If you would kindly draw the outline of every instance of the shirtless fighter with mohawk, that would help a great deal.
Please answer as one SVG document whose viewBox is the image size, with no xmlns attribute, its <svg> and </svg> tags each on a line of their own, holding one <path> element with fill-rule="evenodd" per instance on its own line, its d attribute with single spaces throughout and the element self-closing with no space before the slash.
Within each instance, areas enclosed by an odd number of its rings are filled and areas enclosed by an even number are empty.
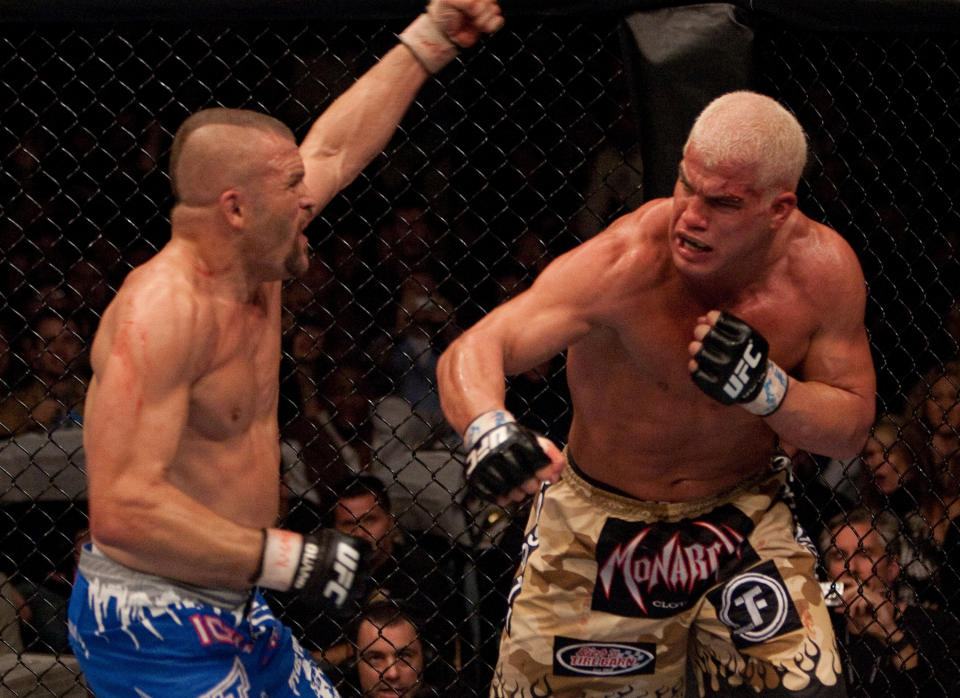
<svg viewBox="0 0 960 698">
<path fill-rule="evenodd" d="M 400 35 L 400 43 L 322 113 L 298 148 L 291 130 L 275 119 L 252 111 L 207 109 L 188 118 L 175 135 L 169 172 L 175 198 L 170 241 L 150 260 L 131 272 L 103 316 L 92 350 L 93 378 L 86 398 L 84 440 L 88 470 L 91 544 L 82 554 L 69 612 L 71 641 L 87 682 L 97 696 L 335 696 L 335 689 L 265 603 L 257 587 L 300 591 L 336 610 L 354 591 L 363 572 L 363 545 L 356 539 L 326 530 L 315 538 L 277 529 L 280 452 L 278 421 L 281 281 L 308 270 L 306 226 L 384 147 L 420 87 L 458 53 L 503 24 L 496 0 L 431 0 L 427 10 Z"/>
</svg>

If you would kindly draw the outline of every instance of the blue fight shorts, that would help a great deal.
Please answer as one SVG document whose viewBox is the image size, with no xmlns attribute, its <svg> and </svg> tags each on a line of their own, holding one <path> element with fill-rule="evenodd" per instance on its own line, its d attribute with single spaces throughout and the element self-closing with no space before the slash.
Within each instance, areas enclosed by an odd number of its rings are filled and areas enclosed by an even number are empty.
<svg viewBox="0 0 960 698">
<path fill-rule="evenodd" d="M 136 571 L 115 562 L 88 544 L 83 551 L 69 606 L 69 639 L 91 690 L 100 698 L 127 696 L 137 698 L 184 697 L 211 698 L 255 698 L 282 696 L 334 698 L 339 694 L 286 627 L 274 615 L 259 592 L 243 592 L 197 587 Z"/>
</svg>

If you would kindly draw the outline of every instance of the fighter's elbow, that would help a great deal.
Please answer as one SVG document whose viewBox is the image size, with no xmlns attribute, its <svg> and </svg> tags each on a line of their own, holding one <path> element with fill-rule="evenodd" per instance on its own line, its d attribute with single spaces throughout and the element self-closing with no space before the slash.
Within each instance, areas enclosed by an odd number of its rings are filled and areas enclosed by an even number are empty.
<svg viewBox="0 0 960 698">
<path fill-rule="evenodd" d="M 454 376 L 456 359 L 454 355 L 456 351 L 456 340 L 439 357 L 436 370 L 438 394 L 442 405 L 448 397 L 451 390 L 452 375 Z"/>
<path fill-rule="evenodd" d="M 119 550 L 129 550 L 145 539 L 144 525 L 146 510 L 143 503 L 128 499 L 102 497 L 97 499 L 91 498 L 89 509 L 89 527 L 92 540 L 100 547 Z"/>
<path fill-rule="evenodd" d="M 858 419 L 853 422 L 839 440 L 834 453 L 824 454 L 839 459 L 850 459 L 862 452 L 870 435 L 870 431 L 873 421 L 874 411 L 870 409 L 862 412 Z"/>
</svg>

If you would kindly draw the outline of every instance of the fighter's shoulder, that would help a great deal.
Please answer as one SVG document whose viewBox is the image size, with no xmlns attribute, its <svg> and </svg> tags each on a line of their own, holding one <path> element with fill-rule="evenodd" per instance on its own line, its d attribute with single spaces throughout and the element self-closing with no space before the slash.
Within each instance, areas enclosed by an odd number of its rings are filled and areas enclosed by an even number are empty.
<svg viewBox="0 0 960 698">
<path fill-rule="evenodd" d="M 594 254 L 619 255 L 628 251 L 643 252 L 660 247 L 657 243 L 663 241 L 663 237 L 669 225 L 670 207 L 668 199 L 657 199 L 646 203 L 634 210 L 617 218 L 601 232 L 581 245 L 576 251 L 582 250 Z"/>
<path fill-rule="evenodd" d="M 615 233 L 628 230 L 634 233 L 651 233 L 655 231 L 664 231 L 669 225 L 672 199 L 666 198 L 651 199 L 633 210 L 615 219 L 604 232 L 609 233 Z"/>
<path fill-rule="evenodd" d="M 175 261 L 159 254 L 150 260 L 132 270 L 124 280 L 117 294 L 117 300 L 125 301 L 125 305 L 132 305 L 137 312 L 162 312 L 175 311 L 179 315 L 192 315 L 203 311 L 211 304 L 211 299 L 205 294 L 199 292 L 191 274 Z M 141 301 L 150 300 L 149 309 Z"/>
<path fill-rule="evenodd" d="M 858 256 L 850 244 L 839 232 L 824 224 L 804 216 L 800 219 L 801 231 L 795 248 L 798 252 L 797 257 L 805 274 L 815 278 L 819 284 L 825 284 L 830 287 L 842 289 L 848 287 L 862 287 L 865 283 Z"/>
<path fill-rule="evenodd" d="M 612 222 L 607 228 L 584 245 L 584 250 L 604 271 L 604 275 L 611 281 L 621 276 L 635 284 L 648 276 L 656 277 L 669 250 L 665 243 L 669 222 L 670 211 L 669 200 L 658 199 L 649 202 Z"/>
<path fill-rule="evenodd" d="M 207 294 L 199 293 L 188 272 L 180 266 L 161 255 L 157 256 L 132 270 L 124 280 L 104 316 L 102 324 L 112 328 L 113 333 L 121 329 L 138 327 L 158 344 L 199 341 L 216 326 L 212 300 Z"/>
</svg>

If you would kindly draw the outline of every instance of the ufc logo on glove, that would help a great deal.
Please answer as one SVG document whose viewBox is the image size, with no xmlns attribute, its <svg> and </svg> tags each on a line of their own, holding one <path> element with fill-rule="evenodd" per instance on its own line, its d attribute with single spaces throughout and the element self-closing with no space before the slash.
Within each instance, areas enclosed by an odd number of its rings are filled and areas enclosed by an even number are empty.
<svg viewBox="0 0 960 698">
<path fill-rule="evenodd" d="M 333 601 L 336 606 L 341 606 L 347 598 L 352 587 L 359 567 L 360 556 L 357 550 L 346 544 L 340 543 L 337 550 L 336 557 L 332 567 L 335 577 L 329 580 L 324 589 L 323 595 Z"/>
<path fill-rule="evenodd" d="M 741 358 L 733 372 L 724 386 L 723 390 L 731 399 L 736 400 L 740 395 L 749 380 L 751 376 L 751 370 L 756 368 L 764 357 L 763 352 L 759 352 L 752 353 L 754 342 L 750 341 L 744 350 Z"/>
</svg>

